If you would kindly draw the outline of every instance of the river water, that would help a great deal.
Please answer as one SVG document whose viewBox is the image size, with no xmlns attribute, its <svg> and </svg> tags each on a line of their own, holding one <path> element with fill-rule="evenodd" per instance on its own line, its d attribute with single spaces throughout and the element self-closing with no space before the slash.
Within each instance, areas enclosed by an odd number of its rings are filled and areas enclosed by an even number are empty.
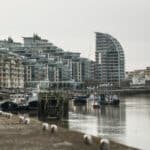
<svg viewBox="0 0 150 150">
<path fill-rule="evenodd" d="M 120 106 L 117 107 L 113 106 L 105 106 L 100 109 L 95 109 L 95 110 L 88 104 L 85 106 L 75 106 L 72 104 L 70 104 L 69 121 L 69 128 L 72 130 L 79 131 L 85 133 L 103 137 L 131 146 L 145 150 L 149 150 L 150 148 L 150 95 L 133 95 L 135 96 L 130 96 L 120 97 L 121 101 Z"/>
</svg>

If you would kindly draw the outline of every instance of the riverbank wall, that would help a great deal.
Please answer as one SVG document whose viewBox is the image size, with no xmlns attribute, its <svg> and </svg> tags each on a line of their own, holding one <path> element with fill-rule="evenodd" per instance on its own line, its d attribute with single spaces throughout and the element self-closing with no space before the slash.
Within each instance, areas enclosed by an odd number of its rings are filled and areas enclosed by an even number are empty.
<svg viewBox="0 0 150 150">
<path fill-rule="evenodd" d="M 83 134 L 78 132 L 68 130 L 59 126 L 58 127 L 58 132 L 52 134 L 49 130 L 47 131 L 43 131 L 42 128 L 42 124 L 43 122 L 38 120 L 37 118 L 31 118 L 31 120 L 29 124 L 28 125 L 19 123 L 19 116 L 17 115 L 13 115 L 13 117 L 9 119 L 5 117 L 1 116 L 0 117 L 0 149 L 3 150 L 19 150 L 23 149 L 28 150 L 46 150 L 44 149 L 51 150 L 99 150 L 99 144 L 100 138 L 98 137 L 93 137 L 93 141 L 91 145 L 86 145 L 83 141 Z M 113 150 L 136 150 L 138 149 L 130 147 L 111 141 L 110 142 L 110 149 Z M 53 123 L 52 121 L 50 124 Z"/>
<path fill-rule="evenodd" d="M 108 90 L 104 89 L 106 90 L 99 89 L 89 90 L 91 91 L 87 90 L 78 90 L 70 91 L 67 93 L 72 93 L 73 96 L 76 92 L 77 93 L 82 95 L 90 95 L 92 93 L 96 93 L 94 92 L 99 93 L 108 93 L 120 95 L 130 95 L 145 94 L 150 94 L 150 88 L 122 88 L 118 89 L 111 89 L 113 90 L 107 89 Z"/>
<path fill-rule="evenodd" d="M 111 89 L 94 89 L 90 90 L 88 89 L 76 90 L 78 89 L 74 90 L 75 89 L 69 90 L 52 90 L 49 92 L 56 92 L 61 93 L 66 96 L 66 94 L 69 98 L 70 96 L 70 100 L 74 95 L 90 95 L 92 93 L 108 93 L 120 95 L 130 95 L 145 94 L 150 94 L 150 87 L 144 87 L 142 88 L 127 88 L 113 89 L 109 90 Z M 0 91 L 0 101 L 5 99 L 9 99 L 10 96 L 9 95 L 13 92 L 9 91 Z"/>
<path fill-rule="evenodd" d="M 143 88 L 140 89 L 136 88 L 138 89 L 134 88 L 136 89 L 122 89 L 112 90 L 113 93 L 121 95 L 131 95 L 144 94 L 150 94 L 150 88 L 145 88 L 141 89 Z"/>
</svg>

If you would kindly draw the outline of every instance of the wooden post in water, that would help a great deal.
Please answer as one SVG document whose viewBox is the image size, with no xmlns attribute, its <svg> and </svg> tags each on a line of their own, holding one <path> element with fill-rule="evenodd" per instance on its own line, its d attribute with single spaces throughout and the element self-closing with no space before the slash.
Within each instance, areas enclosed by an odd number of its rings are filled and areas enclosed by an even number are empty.
<svg viewBox="0 0 150 150">
<path fill-rule="evenodd" d="M 60 119 L 69 117 L 68 116 L 68 109 L 69 111 L 68 107 L 69 107 L 68 103 L 69 99 L 68 99 L 67 95 L 63 94 L 65 93 L 59 92 L 40 92 L 39 95 L 39 117 L 50 118 L 50 119 L 53 118 Z"/>
</svg>

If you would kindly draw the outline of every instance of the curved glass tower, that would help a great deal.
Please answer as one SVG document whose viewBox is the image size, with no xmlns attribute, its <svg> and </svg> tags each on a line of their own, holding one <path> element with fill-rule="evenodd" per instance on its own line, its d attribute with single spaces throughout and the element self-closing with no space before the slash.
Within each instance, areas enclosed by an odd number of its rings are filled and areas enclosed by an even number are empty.
<svg viewBox="0 0 150 150">
<path fill-rule="evenodd" d="M 120 43 L 115 38 L 108 34 L 96 32 L 96 55 L 97 73 L 96 77 L 100 82 L 101 83 L 111 83 L 115 85 L 120 86 L 120 83 L 123 79 L 124 81 L 125 73 L 125 67 L 124 52 L 122 47 Z"/>
</svg>

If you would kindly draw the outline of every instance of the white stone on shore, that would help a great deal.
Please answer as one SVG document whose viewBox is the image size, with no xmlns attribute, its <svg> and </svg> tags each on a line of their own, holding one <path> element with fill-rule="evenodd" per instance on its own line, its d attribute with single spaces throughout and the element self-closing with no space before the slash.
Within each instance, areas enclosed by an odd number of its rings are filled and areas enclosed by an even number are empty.
<svg viewBox="0 0 150 150">
<path fill-rule="evenodd" d="M 42 123 L 42 128 L 44 131 L 49 129 L 49 124 L 47 123 Z"/>
<path fill-rule="evenodd" d="M 92 144 L 92 139 L 91 135 L 84 134 L 86 135 L 83 136 L 83 140 L 85 144 Z"/>
<path fill-rule="evenodd" d="M 24 123 L 24 121 L 25 117 L 23 116 L 19 116 L 19 123 Z"/>
<path fill-rule="evenodd" d="M 100 142 L 100 150 L 110 150 L 110 143 L 108 139 L 101 139 Z"/>
<path fill-rule="evenodd" d="M 53 124 L 51 126 L 50 124 L 50 129 L 51 133 L 54 133 L 58 131 L 58 129 L 57 125 Z"/>
<path fill-rule="evenodd" d="M 24 121 L 25 124 L 30 124 L 30 118 L 25 118 Z"/>
</svg>

